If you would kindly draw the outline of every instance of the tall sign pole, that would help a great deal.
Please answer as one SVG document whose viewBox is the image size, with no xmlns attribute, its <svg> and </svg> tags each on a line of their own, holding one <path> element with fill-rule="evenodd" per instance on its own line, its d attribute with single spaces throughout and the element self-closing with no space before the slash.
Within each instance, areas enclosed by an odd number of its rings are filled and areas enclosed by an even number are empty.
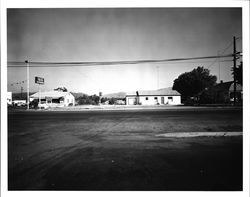
<svg viewBox="0 0 250 197">
<path fill-rule="evenodd" d="M 236 72 L 235 74 L 236 70 L 236 38 L 234 35 L 233 40 L 233 70 L 234 76 L 233 74 L 234 86 L 234 95 L 233 93 L 234 99 L 234 107 L 236 104 Z"/>
<path fill-rule="evenodd" d="M 29 64 L 28 60 L 25 60 L 25 61 L 27 68 L 27 110 L 29 110 Z"/>
<path fill-rule="evenodd" d="M 37 77 L 36 75 L 35 80 L 35 84 L 36 82 L 39 86 L 39 108 L 41 111 L 41 86 L 39 85 L 44 84 L 44 78 L 40 77 Z"/>
</svg>

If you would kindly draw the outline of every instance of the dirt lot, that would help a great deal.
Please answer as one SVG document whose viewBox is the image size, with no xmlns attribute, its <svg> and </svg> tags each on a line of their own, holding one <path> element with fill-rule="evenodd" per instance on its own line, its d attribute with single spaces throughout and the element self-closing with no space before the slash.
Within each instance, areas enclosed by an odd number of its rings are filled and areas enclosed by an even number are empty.
<svg viewBox="0 0 250 197">
<path fill-rule="evenodd" d="M 242 109 L 232 109 L 215 108 L 203 109 L 194 108 L 190 109 L 139 110 L 117 111 L 44 112 L 11 111 L 8 115 L 8 184 L 9 190 L 140 190 L 193 191 L 237 191 L 242 190 L 242 137 L 206 137 L 184 138 L 171 138 L 159 137 L 155 135 L 169 132 L 238 131 L 242 131 Z"/>
</svg>

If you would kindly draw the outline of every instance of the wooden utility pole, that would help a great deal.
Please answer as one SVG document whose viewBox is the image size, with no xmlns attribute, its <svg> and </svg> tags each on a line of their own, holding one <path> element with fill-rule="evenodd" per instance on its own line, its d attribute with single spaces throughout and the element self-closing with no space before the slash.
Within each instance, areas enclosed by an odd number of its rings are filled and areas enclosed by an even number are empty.
<svg viewBox="0 0 250 197">
<path fill-rule="evenodd" d="M 25 61 L 27 68 L 27 109 L 29 109 L 29 64 L 28 60 L 25 60 Z"/>
<path fill-rule="evenodd" d="M 234 107 L 236 104 L 236 72 L 235 74 L 236 70 L 236 38 L 234 35 L 233 40 L 233 78 L 234 82 L 233 80 L 234 84 L 234 95 L 233 93 L 234 99 Z"/>
</svg>

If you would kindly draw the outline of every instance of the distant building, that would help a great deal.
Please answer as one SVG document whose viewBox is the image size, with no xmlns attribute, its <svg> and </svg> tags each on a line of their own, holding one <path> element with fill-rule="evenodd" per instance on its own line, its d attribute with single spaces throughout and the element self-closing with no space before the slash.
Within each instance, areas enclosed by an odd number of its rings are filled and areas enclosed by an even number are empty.
<svg viewBox="0 0 250 197">
<path fill-rule="evenodd" d="M 41 105 L 42 104 L 47 107 L 57 107 L 74 106 L 75 104 L 75 98 L 70 92 L 56 91 L 49 91 L 45 92 L 38 92 L 30 96 L 30 101 L 34 101 L 35 99 L 38 103 L 40 96 L 41 101 Z"/>
<path fill-rule="evenodd" d="M 125 101 L 120 99 L 116 100 L 115 99 L 115 104 L 118 105 L 125 105 Z"/>
<path fill-rule="evenodd" d="M 180 93 L 174 90 L 171 89 L 173 88 L 163 88 L 165 89 L 154 90 L 144 91 L 140 91 L 128 92 L 126 95 L 126 105 L 134 105 L 138 104 L 145 105 L 177 105 L 181 104 L 181 97 Z"/>
<path fill-rule="evenodd" d="M 17 99 L 19 100 L 13 100 L 12 103 L 14 106 L 25 106 L 27 102 L 25 101 L 27 100 L 23 100 Z"/>
<path fill-rule="evenodd" d="M 234 81 L 224 82 L 220 81 L 222 82 L 217 84 L 216 85 L 205 90 L 199 94 L 199 100 L 203 103 L 228 103 L 233 102 L 234 96 Z M 241 85 L 240 84 L 236 84 L 236 102 L 242 102 L 243 96 L 243 89 Z"/>
<path fill-rule="evenodd" d="M 7 92 L 7 103 L 8 105 L 12 105 L 12 92 Z"/>
</svg>

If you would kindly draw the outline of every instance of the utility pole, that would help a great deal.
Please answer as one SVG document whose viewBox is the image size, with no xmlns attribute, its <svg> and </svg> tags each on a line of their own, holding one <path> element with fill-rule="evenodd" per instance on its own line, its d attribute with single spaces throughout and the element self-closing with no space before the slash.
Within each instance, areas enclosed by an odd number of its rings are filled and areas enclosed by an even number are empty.
<svg viewBox="0 0 250 197">
<path fill-rule="evenodd" d="M 29 64 L 28 60 L 25 60 L 25 61 L 27 68 L 27 110 L 29 110 Z"/>
<path fill-rule="evenodd" d="M 219 62 L 218 60 L 219 68 L 219 82 L 221 82 L 220 69 L 220 51 L 218 51 L 217 53 L 219 60 L 218 58 Z"/>
<path fill-rule="evenodd" d="M 235 74 L 236 70 L 236 38 L 234 35 L 233 40 L 233 71 L 234 75 L 233 73 L 234 91 L 234 95 L 233 93 L 234 99 L 234 107 L 236 104 L 236 72 Z"/>
</svg>

